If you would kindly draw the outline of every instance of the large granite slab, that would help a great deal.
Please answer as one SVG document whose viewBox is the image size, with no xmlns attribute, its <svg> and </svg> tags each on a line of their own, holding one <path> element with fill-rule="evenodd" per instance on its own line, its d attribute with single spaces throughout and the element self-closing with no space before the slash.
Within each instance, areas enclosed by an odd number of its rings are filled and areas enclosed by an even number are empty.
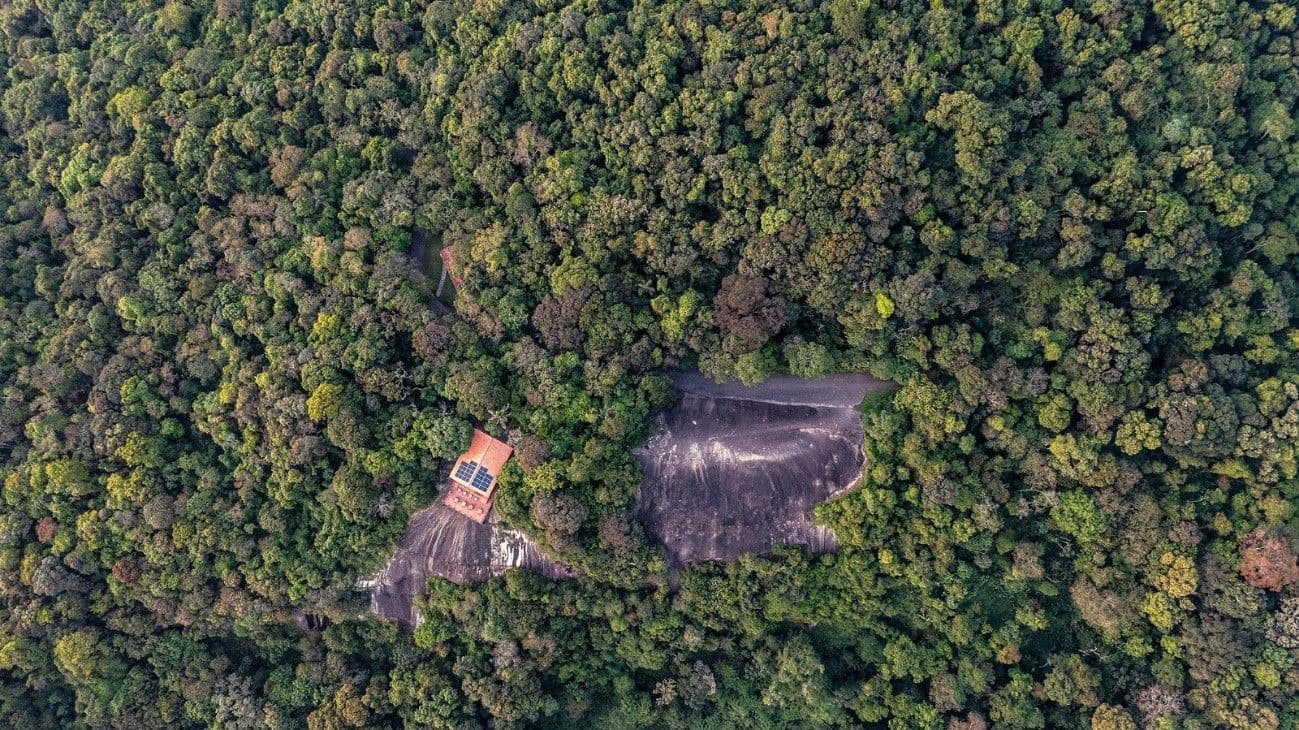
<svg viewBox="0 0 1299 730">
<path fill-rule="evenodd" d="M 868 376 L 846 375 L 811 380 L 778 375 L 755 387 L 734 383 L 714 383 L 698 373 L 683 373 L 673 377 L 681 396 L 672 408 L 657 417 L 657 431 L 636 454 L 646 475 L 637 495 L 637 514 L 649 534 L 661 543 L 672 560 L 679 564 L 705 560 L 730 561 L 746 554 L 759 554 L 781 545 L 803 546 L 816 553 L 835 549 L 834 534 L 813 522 L 810 509 L 858 481 L 863 469 L 863 429 L 857 407 L 868 392 L 889 386 Z"/>
</svg>

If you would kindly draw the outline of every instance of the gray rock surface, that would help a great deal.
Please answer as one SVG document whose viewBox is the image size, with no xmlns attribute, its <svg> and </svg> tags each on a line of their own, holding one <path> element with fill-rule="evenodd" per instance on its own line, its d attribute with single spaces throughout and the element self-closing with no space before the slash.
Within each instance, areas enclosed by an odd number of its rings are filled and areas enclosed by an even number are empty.
<svg viewBox="0 0 1299 730">
<path fill-rule="evenodd" d="M 393 557 L 379 573 L 357 585 L 371 591 L 371 609 L 378 615 L 412 627 L 419 622 L 413 601 L 432 577 L 441 577 L 461 584 L 486 580 L 515 567 L 531 569 L 553 577 L 568 576 L 567 569 L 547 557 L 521 533 L 505 528 L 496 521 L 494 514 L 485 525 L 474 522 L 438 501 L 411 516 L 405 533 Z"/>
<path fill-rule="evenodd" d="M 856 482 L 862 473 L 864 436 L 857 406 L 867 393 L 889 385 L 865 376 L 837 376 L 815 380 L 776 376 L 757 386 L 713 382 L 698 373 L 682 373 L 673 378 L 682 395 L 672 408 L 658 416 L 656 434 L 635 453 L 647 475 L 637 495 L 637 514 L 649 534 L 663 544 L 670 559 L 679 564 L 706 560 L 729 561 L 746 554 L 760 554 L 780 545 L 800 545 L 816 553 L 835 549 L 834 534 L 812 521 L 810 509 Z"/>
</svg>

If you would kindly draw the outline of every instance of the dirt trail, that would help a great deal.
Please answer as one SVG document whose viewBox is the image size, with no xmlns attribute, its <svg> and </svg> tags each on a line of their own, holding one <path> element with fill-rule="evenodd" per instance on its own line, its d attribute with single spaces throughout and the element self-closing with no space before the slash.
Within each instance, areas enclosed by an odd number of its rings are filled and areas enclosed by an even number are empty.
<svg viewBox="0 0 1299 730">
<path fill-rule="evenodd" d="M 647 475 L 637 495 L 637 516 L 677 564 L 706 560 L 731 561 L 745 554 L 763 553 L 778 545 L 801 545 L 817 553 L 835 549 L 834 534 L 812 522 L 810 509 L 848 486 L 860 476 L 863 466 L 861 418 L 855 409 L 867 393 L 889 385 L 865 376 L 838 376 L 814 380 L 780 376 L 753 387 L 734 383 L 717 384 L 696 373 L 682 373 L 673 378 L 683 395 L 673 407 L 659 416 L 657 433 L 636 454 Z"/>
</svg>

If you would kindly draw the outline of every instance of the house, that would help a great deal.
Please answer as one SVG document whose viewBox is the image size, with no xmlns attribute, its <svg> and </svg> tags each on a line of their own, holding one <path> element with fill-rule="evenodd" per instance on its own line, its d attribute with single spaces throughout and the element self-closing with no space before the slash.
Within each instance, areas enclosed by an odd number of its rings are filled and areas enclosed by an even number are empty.
<svg viewBox="0 0 1299 730">
<path fill-rule="evenodd" d="M 492 505 L 492 498 L 499 474 L 512 453 L 512 447 L 480 430 L 474 429 L 469 449 L 459 457 L 451 471 L 451 484 L 443 498 L 443 503 L 457 512 L 479 523 L 485 522 Z"/>
</svg>

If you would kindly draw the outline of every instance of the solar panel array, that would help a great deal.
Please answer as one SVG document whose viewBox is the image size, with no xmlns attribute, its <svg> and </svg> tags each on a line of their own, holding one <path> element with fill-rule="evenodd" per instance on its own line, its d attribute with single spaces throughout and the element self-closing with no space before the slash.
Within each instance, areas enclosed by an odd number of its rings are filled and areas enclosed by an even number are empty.
<svg viewBox="0 0 1299 730">
<path fill-rule="evenodd" d="M 473 477 L 471 482 L 471 486 L 476 489 L 483 492 L 487 492 L 493 481 L 492 475 L 484 468 L 479 468 L 477 472 Z"/>
<path fill-rule="evenodd" d="M 474 461 L 465 461 L 458 465 L 454 475 L 456 479 L 460 481 L 469 482 L 479 468 L 478 462 Z"/>
<path fill-rule="evenodd" d="M 479 491 L 486 493 L 492 485 L 494 477 L 487 469 L 475 461 L 464 461 L 457 466 L 454 472 L 454 479 L 466 484 Z"/>
</svg>

